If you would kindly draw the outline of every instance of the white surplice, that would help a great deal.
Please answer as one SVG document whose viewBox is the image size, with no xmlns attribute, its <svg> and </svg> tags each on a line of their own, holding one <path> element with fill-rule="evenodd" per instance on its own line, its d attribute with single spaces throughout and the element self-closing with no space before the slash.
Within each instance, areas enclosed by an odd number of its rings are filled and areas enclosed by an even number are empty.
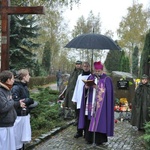
<svg viewBox="0 0 150 150">
<path fill-rule="evenodd" d="M 14 128 L 12 127 L 0 127 L 0 150 L 16 150 L 15 140 L 14 136 L 15 138 L 14 132 Z"/>
<path fill-rule="evenodd" d="M 30 142 L 31 140 L 31 131 L 30 118 L 30 114 L 26 115 L 28 116 L 17 116 L 17 118 L 14 125 L 15 139 L 16 145 L 16 149 L 18 149 L 22 148 L 23 144 L 26 143 Z"/>
<path fill-rule="evenodd" d="M 81 105 L 81 101 L 83 92 L 84 82 L 81 80 L 87 80 L 90 75 L 84 75 L 80 74 L 77 79 L 76 84 L 73 95 L 72 100 L 72 101 L 77 103 L 77 109 L 80 109 Z"/>
</svg>

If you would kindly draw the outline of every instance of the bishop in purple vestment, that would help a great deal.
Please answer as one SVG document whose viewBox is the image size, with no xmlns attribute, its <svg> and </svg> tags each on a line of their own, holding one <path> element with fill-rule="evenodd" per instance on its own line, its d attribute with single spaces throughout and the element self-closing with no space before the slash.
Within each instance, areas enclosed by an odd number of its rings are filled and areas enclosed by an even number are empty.
<svg viewBox="0 0 150 150">
<path fill-rule="evenodd" d="M 99 62 L 94 62 L 94 73 L 89 76 L 88 80 L 95 80 L 93 81 L 97 84 L 96 85 L 90 86 L 85 85 L 83 91 L 82 101 L 81 105 L 79 121 L 78 128 L 86 130 L 85 131 L 85 140 L 89 143 L 94 143 L 98 145 L 103 144 L 101 143 L 107 142 L 107 137 L 109 136 L 113 136 L 114 130 L 114 97 L 113 86 L 111 78 L 104 73 L 103 70 L 103 65 Z"/>
</svg>

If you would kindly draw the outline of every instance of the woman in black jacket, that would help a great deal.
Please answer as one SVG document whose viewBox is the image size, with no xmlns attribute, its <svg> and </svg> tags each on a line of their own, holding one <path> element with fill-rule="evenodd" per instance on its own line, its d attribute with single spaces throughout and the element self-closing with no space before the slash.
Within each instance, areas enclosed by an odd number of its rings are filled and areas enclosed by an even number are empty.
<svg viewBox="0 0 150 150">
<path fill-rule="evenodd" d="M 28 81 L 29 83 L 30 78 L 29 71 L 26 69 L 22 69 L 20 70 L 19 70 L 16 76 L 16 78 L 14 84 L 12 88 L 12 96 L 14 101 L 20 101 L 18 100 L 23 99 L 23 103 L 24 102 L 26 107 L 22 109 L 21 107 L 17 108 L 16 110 L 17 114 L 17 118 L 15 122 L 14 129 L 15 133 L 16 147 L 17 150 L 22 149 L 23 146 L 24 148 L 24 143 L 30 142 L 31 140 L 31 133 L 30 116 L 30 111 L 29 106 L 34 103 L 33 99 L 30 98 L 29 93 L 27 86 Z"/>
</svg>

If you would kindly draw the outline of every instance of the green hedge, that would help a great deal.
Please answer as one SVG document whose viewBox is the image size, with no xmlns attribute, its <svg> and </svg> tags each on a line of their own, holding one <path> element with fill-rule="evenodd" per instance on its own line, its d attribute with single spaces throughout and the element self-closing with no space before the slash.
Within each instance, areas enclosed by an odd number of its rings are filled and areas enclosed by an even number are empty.
<svg viewBox="0 0 150 150">
<path fill-rule="evenodd" d="M 30 89 L 34 87 L 39 86 L 45 85 L 51 83 L 56 82 L 56 76 L 49 76 L 47 77 L 32 77 L 31 76 L 30 81 L 28 85 L 28 86 Z"/>
</svg>

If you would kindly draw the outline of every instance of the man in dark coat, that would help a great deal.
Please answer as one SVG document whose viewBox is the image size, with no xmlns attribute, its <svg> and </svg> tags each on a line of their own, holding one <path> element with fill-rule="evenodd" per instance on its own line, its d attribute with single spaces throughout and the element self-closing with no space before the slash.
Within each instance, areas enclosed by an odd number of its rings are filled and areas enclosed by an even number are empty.
<svg viewBox="0 0 150 150">
<path fill-rule="evenodd" d="M 72 101 L 72 98 L 76 83 L 77 79 L 79 74 L 81 74 L 83 70 L 82 69 L 82 62 L 80 61 L 76 61 L 75 65 L 75 69 L 74 70 L 70 76 L 68 82 L 67 88 L 65 93 L 64 106 L 70 108 L 74 110 L 76 108 Z"/>
<path fill-rule="evenodd" d="M 75 125 L 77 125 L 77 111 L 76 106 L 72 101 L 73 94 L 75 87 L 78 76 L 82 73 L 83 69 L 82 68 L 82 62 L 80 61 L 76 61 L 75 65 L 75 69 L 74 70 L 70 76 L 69 78 L 67 87 L 65 93 L 64 103 L 64 107 L 66 107 L 75 111 L 75 116 L 76 120 L 74 124 Z"/>
<path fill-rule="evenodd" d="M 150 104 L 150 86 L 149 77 L 145 74 L 144 74 L 141 79 L 141 81 L 138 86 L 135 92 L 135 96 L 132 102 L 132 112 L 131 121 L 131 125 L 135 126 L 139 129 L 137 130 L 144 130 L 144 126 L 147 121 L 150 121 L 150 110 L 149 112 Z"/>
<path fill-rule="evenodd" d="M 57 86 L 57 90 L 60 91 L 60 87 L 62 80 L 62 71 L 61 73 L 60 68 L 56 73 Z"/>
</svg>

